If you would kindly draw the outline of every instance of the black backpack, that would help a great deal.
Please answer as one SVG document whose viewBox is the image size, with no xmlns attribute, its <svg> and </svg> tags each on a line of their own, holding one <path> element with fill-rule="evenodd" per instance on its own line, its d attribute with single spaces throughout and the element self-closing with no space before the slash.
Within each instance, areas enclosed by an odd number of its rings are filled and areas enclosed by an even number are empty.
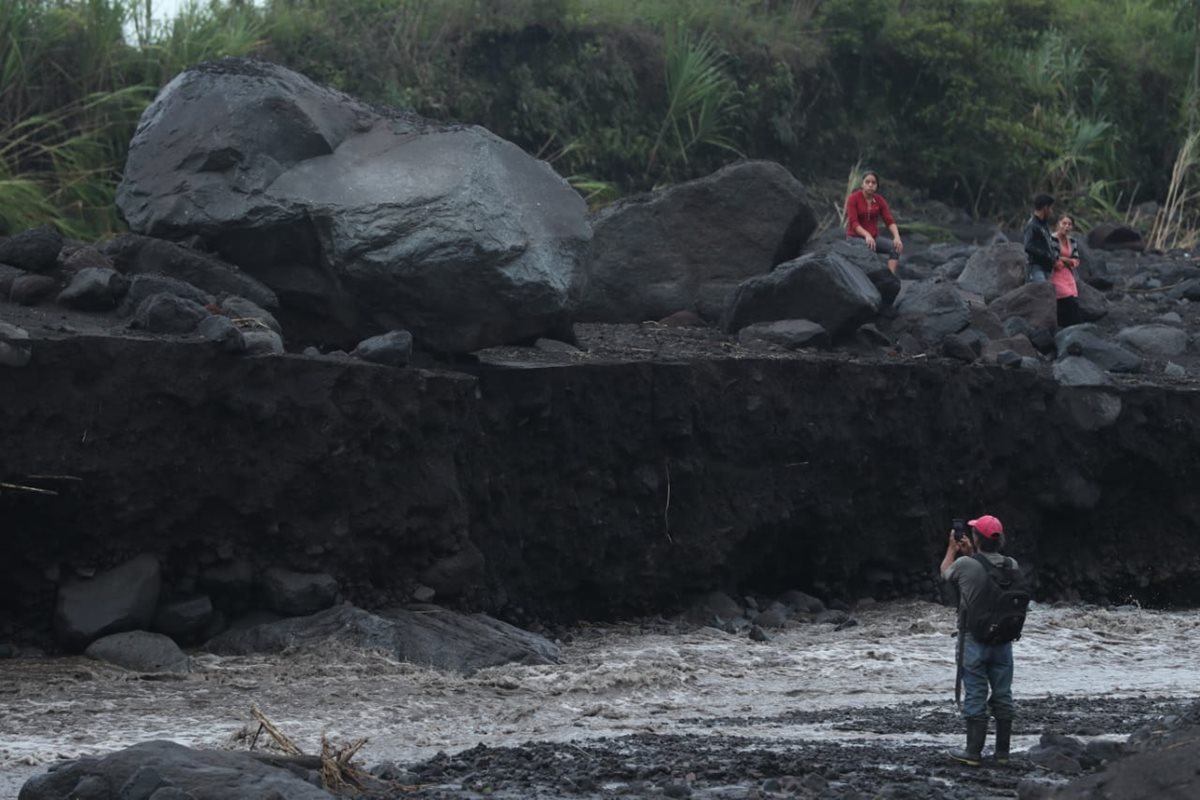
<svg viewBox="0 0 1200 800">
<path fill-rule="evenodd" d="M 977 640 L 986 644 L 1000 644 L 1013 641 L 1020 638 L 1031 598 L 1029 582 L 1015 566 L 1011 559 L 1006 558 L 1003 566 L 996 566 L 983 554 L 974 554 L 974 558 L 984 567 L 988 578 L 966 614 L 965 627 Z"/>
</svg>

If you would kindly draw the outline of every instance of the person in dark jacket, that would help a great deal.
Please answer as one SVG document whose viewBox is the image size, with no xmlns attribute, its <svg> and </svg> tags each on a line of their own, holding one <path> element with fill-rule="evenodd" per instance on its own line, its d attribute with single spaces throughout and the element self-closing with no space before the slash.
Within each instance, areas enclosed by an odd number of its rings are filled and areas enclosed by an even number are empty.
<svg viewBox="0 0 1200 800">
<path fill-rule="evenodd" d="M 990 644 L 977 640 L 965 627 L 974 602 L 980 597 L 989 579 L 986 568 L 969 555 L 979 553 L 997 567 L 1009 562 L 1014 570 L 1017 566 L 1015 560 L 1001 555 L 1004 539 L 1003 525 L 996 516 L 983 515 L 968 522 L 970 535 L 959 539 L 952 530 L 940 571 L 942 579 L 957 588 L 960 600 L 959 635 L 961 639 L 961 661 L 964 696 L 961 711 L 967 727 L 965 748 L 951 750 L 946 753 L 954 760 L 977 767 L 982 759 L 982 749 L 987 736 L 989 711 L 997 722 L 993 760 L 998 764 L 1008 764 L 1015 705 L 1012 692 L 1013 668 L 1012 643 Z"/>
<path fill-rule="evenodd" d="M 1040 193 L 1034 197 L 1034 211 L 1024 227 L 1023 232 L 1024 249 L 1028 260 L 1027 282 L 1045 282 L 1049 279 L 1058 258 L 1058 250 L 1048 221 L 1052 215 L 1054 199 L 1051 195 Z"/>
</svg>

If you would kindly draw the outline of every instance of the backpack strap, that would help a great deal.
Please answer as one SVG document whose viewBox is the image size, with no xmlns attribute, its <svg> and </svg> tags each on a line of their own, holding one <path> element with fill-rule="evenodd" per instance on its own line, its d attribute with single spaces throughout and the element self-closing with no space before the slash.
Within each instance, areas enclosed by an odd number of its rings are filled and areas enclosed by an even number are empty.
<svg viewBox="0 0 1200 800">
<path fill-rule="evenodd" d="M 996 565 L 982 553 L 975 553 L 971 556 L 989 571 L 999 571 L 1005 569 L 1011 570 L 1014 567 L 1012 559 L 1004 555 L 1004 562 L 1003 566 Z"/>
</svg>

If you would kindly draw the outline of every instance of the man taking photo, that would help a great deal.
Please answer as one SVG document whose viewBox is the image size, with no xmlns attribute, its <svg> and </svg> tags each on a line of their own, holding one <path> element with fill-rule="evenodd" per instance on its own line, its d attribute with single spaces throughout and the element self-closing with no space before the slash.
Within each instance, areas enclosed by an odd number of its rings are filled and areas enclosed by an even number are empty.
<svg viewBox="0 0 1200 800">
<path fill-rule="evenodd" d="M 951 758 L 972 766 L 979 766 L 987 734 L 989 713 L 996 721 L 994 761 L 999 764 L 1008 763 L 1015 706 L 1012 693 L 1013 666 L 1012 641 L 1020 636 L 1029 596 L 1015 560 L 999 553 L 1004 544 L 1003 524 L 994 515 L 983 515 L 966 523 L 967 530 L 952 530 L 940 569 L 942 578 L 957 588 L 959 600 L 958 631 L 959 660 L 964 694 L 961 710 L 967 729 L 966 748 L 947 751 Z"/>
</svg>

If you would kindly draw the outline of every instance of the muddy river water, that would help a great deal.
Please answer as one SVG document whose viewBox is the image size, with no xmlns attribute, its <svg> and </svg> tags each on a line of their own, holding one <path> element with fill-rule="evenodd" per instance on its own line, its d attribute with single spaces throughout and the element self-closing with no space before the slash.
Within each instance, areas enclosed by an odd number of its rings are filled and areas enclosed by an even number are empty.
<svg viewBox="0 0 1200 800">
<path fill-rule="evenodd" d="M 649 734 L 703 738 L 730 732 L 785 748 L 790 742 L 829 743 L 895 738 L 936 748 L 961 741 L 961 728 L 953 718 L 954 611 L 935 604 L 911 601 L 877 604 L 853 613 L 859 624 L 839 631 L 830 625 L 804 624 L 771 633 L 767 643 L 709 628 L 684 630 L 659 622 L 580 626 L 564 636 L 560 665 L 492 667 L 470 676 L 451 675 L 366 652 L 308 651 L 258 657 L 220 657 L 197 653 L 191 674 L 168 679 L 137 675 L 81 657 L 0 660 L 0 798 L 15 797 L 22 782 L 56 760 L 99 753 L 152 738 L 205 748 L 244 748 L 255 727 L 249 710 L 255 705 L 306 752 L 317 752 L 322 734 L 337 740 L 371 739 L 358 760 L 406 765 L 484 745 L 493 749 L 533 742 L 585 744 L 599 738 Z M 1149 698 L 1184 701 L 1200 696 L 1194 650 L 1200 637 L 1200 611 L 1164 612 L 1140 607 L 1035 606 L 1015 650 L 1017 702 L 1044 709 L 1076 699 Z M 846 726 L 847 715 L 894 707 L 911 708 L 910 716 L 932 715 L 946 722 L 893 732 L 886 726 Z M 1013 749 L 1029 748 L 1048 725 L 1044 713 L 1017 728 Z M 1122 738 L 1129 733 L 1115 724 L 1085 733 Z"/>
</svg>

